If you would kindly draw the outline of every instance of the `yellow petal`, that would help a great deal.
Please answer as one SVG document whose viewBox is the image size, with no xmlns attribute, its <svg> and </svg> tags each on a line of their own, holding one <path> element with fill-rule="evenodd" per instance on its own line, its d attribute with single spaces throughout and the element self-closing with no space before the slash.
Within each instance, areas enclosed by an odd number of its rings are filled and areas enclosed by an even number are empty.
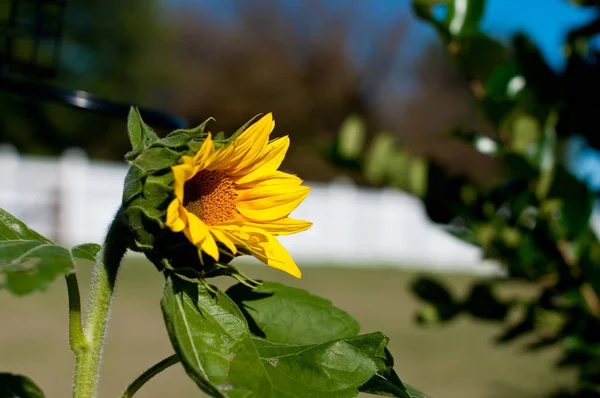
<svg viewBox="0 0 600 398">
<path fill-rule="evenodd" d="M 238 245 L 246 247 L 252 254 L 255 257 L 262 262 L 274 268 L 284 271 L 297 278 L 301 278 L 301 272 L 286 249 L 280 244 L 272 234 L 255 228 L 247 227 L 240 229 L 233 227 L 230 231 L 228 226 L 223 228 L 229 230 L 229 234 L 233 240 L 235 240 Z"/>
<path fill-rule="evenodd" d="M 189 180 L 194 174 L 194 166 L 190 163 L 194 160 L 186 155 L 181 158 L 184 163 L 172 166 L 173 178 L 173 188 L 176 198 L 183 202 L 184 198 L 184 188 L 185 182 Z"/>
<path fill-rule="evenodd" d="M 266 146 L 270 134 L 274 128 L 275 124 L 271 113 L 268 113 L 252 124 L 233 141 L 236 147 L 241 148 L 247 148 L 261 144 L 261 149 Z"/>
<path fill-rule="evenodd" d="M 291 187 L 284 190 L 279 190 L 269 186 L 258 187 L 240 192 L 238 198 L 238 202 L 236 206 L 241 215 L 250 220 L 262 222 L 278 220 L 288 216 L 305 198 L 308 194 L 311 188 L 303 186 Z"/>
<path fill-rule="evenodd" d="M 213 237 L 210 233 L 205 236 L 205 237 L 203 241 L 201 242 L 200 246 L 200 250 L 205 253 L 212 257 L 215 261 L 219 261 L 219 254 L 218 247 Z"/>
<path fill-rule="evenodd" d="M 167 209 L 166 224 L 173 232 L 180 232 L 184 229 L 186 225 L 184 221 L 180 217 L 180 203 L 179 199 L 175 198 L 169 205 Z"/>
<path fill-rule="evenodd" d="M 265 251 L 268 259 L 266 264 L 274 268 L 279 269 L 297 278 L 301 278 L 302 276 L 301 272 L 289 253 L 271 234 L 268 234 L 272 239 L 260 245 Z"/>
<path fill-rule="evenodd" d="M 219 255 L 218 248 L 214 239 L 209 232 L 209 227 L 200 220 L 195 214 L 185 211 L 188 219 L 188 228 L 184 229 L 183 231 L 189 241 L 197 247 L 201 251 L 209 255 L 218 261 Z"/>
<path fill-rule="evenodd" d="M 219 150 L 210 163 L 209 169 L 233 170 L 239 167 L 240 162 L 250 162 L 257 158 L 268 143 L 269 136 L 274 127 L 274 123 L 271 112 L 250 126 L 229 144 Z"/>
<path fill-rule="evenodd" d="M 242 169 L 231 174 L 235 183 L 242 184 L 259 179 L 265 175 L 271 174 L 279 168 L 284 159 L 290 144 L 289 138 L 287 136 L 276 140 L 268 144 L 265 150 L 254 162 L 246 166 Z M 243 166 L 244 162 L 241 163 Z"/>
<path fill-rule="evenodd" d="M 278 170 L 268 174 L 264 175 L 257 179 L 253 181 L 240 184 L 234 181 L 237 189 L 241 190 L 254 188 L 258 186 L 278 186 L 285 187 L 289 186 L 291 187 L 300 185 L 304 181 L 296 176 L 292 174 L 286 173 Z"/>
<path fill-rule="evenodd" d="M 212 234 L 216 241 L 223 243 L 231 252 L 231 253 L 235 255 L 237 253 L 237 249 L 234 243 L 229 236 L 225 232 L 220 230 L 216 226 L 215 228 L 214 226 L 210 228 L 210 233 Z"/>
<path fill-rule="evenodd" d="M 214 152 L 214 146 L 212 138 L 210 131 L 202 144 L 200 148 L 194 157 L 194 164 L 196 169 L 194 174 L 201 170 L 205 169 L 212 156 Z"/>
<path fill-rule="evenodd" d="M 188 227 L 183 231 L 188 239 L 192 243 L 198 247 L 204 241 L 205 237 L 209 234 L 209 230 L 207 226 L 194 214 L 186 211 L 188 222 Z"/>
<path fill-rule="evenodd" d="M 249 227 L 254 228 L 268 232 L 276 236 L 293 234 L 304 231 L 310 228 L 313 224 L 312 222 L 294 219 L 288 217 L 275 221 L 260 223 L 262 222 L 255 222 L 246 220 L 230 221 L 219 225 L 232 226 L 237 226 L 238 228 Z"/>
<path fill-rule="evenodd" d="M 229 158 L 230 159 L 235 148 L 231 145 L 223 146 L 214 152 L 211 158 L 210 158 L 206 167 L 207 170 L 225 169 Z"/>
</svg>

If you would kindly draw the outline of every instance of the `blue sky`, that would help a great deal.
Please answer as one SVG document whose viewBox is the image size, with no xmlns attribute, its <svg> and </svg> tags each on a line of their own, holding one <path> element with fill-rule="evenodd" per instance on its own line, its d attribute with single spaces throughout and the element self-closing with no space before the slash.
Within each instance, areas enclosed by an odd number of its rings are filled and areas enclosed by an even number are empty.
<svg viewBox="0 0 600 398">
<path fill-rule="evenodd" d="M 589 8 L 574 6 L 567 0 L 487 0 L 486 12 L 481 26 L 484 31 L 499 37 L 506 37 L 519 31 L 523 31 L 529 34 L 534 41 L 538 45 L 553 67 L 560 68 L 563 64 L 560 49 L 565 33 L 574 25 L 585 23 L 594 17 L 594 13 Z M 393 23 L 399 15 L 406 15 L 411 13 L 410 0 L 354 0 L 353 6 L 361 7 L 362 21 L 376 26 Z M 226 17 L 233 12 L 232 1 L 228 0 L 162 0 L 169 4 L 195 3 L 216 16 Z M 414 28 L 411 37 L 417 49 L 421 39 L 434 39 L 434 34 L 427 25 L 415 21 Z M 322 0 L 333 9 L 347 7 L 347 0 Z M 292 7 L 296 3 L 307 0 L 284 0 Z M 257 2 L 257 0 L 245 0 L 251 2 Z"/>
<path fill-rule="evenodd" d="M 563 63 L 560 51 L 566 33 L 573 27 L 584 23 L 594 18 L 595 14 L 588 8 L 573 5 L 566 0 L 488 0 L 485 16 L 481 26 L 484 31 L 492 33 L 496 32 L 503 35 L 524 31 L 528 33 L 554 67 L 560 67 Z"/>
</svg>

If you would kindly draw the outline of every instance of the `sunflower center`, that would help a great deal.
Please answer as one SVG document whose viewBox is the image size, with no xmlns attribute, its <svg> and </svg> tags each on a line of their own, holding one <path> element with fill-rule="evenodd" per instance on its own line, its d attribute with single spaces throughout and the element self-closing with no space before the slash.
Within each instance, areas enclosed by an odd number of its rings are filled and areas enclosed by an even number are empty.
<svg viewBox="0 0 600 398">
<path fill-rule="evenodd" d="M 196 174 L 193 178 L 187 181 L 184 186 L 184 206 L 186 210 L 196 215 L 207 225 L 214 225 L 226 221 L 234 220 L 238 213 L 236 207 L 237 194 L 234 188 L 233 183 L 224 172 L 213 170 L 202 170 Z"/>
</svg>

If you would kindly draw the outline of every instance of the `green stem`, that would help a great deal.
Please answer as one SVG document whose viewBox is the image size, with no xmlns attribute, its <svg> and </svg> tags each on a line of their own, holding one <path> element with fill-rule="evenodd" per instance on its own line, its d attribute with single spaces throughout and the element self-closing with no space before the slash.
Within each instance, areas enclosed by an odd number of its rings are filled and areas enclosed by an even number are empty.
<svg viewBox="0 0 600 398">
<path fill-rule="evenodd" d="M 82 326 L 81 309 L 79 286 L 76 273 L 74 272 L 65 275 L 68 292 L 69 312 L 69 343 L 72 351 L 76 355 L 85 349 L 87 345 L 87 341 L 84 335 Z"/>
<path fill-rule="evenodd" d="M 161 361 L 150 368 L 140 375 L 137 379 L 132 382 L 120 398 L 131 398 L 145 383 L 158 374 L 164 370 L 175 364 L 179 362 L 178 354 L 173 354 L 173 355 Z"/>
<path fill-rule="evenodd" d="M 119 266 L 127 248 L 125 242 L 127 238 L 128 230 L 124 229 L 121 223 L 121 209 L 115 217 L 108 231 L 105 242 L 94 268 L 94 273 L 91 285 L 86 322 L 83 328 L 86 344 L 82 350 L 76 354 L 76 364 L 73 394 L 73 398 L 94 398 L 96 394 L 103 345 L 110 308 Z"/>
</svg>

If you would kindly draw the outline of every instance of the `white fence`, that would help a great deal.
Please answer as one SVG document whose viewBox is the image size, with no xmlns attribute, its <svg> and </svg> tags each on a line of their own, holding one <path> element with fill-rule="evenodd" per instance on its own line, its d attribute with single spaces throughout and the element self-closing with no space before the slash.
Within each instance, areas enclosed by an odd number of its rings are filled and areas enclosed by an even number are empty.
<svg viewBox="0 0 600 398">
<path fill-rule="evenodd" d="M 306 184 L 312 187 L 311 193 L 294 213 L 294 217 L 314 221 L 314 226 L 308 232 L 279 238 L 300 264 L 359 266 L 396 266 L 458 271 L 486 272 L 494 269 L 492 264 L 482 264 L 479 250 L 447 234 L 429 221 L 419 200 L 407 194 L 392 190 L 371 190 L 358 188 L 350 183 L 339 182 L 328 184 Z M 90 161 L 82 151 L 75 149 L 68 150 L 60 158 L 21 156 L 11 147 L 1 146 L 0 151 L 0 206 L 13 214 L 41 233 L 57 241 L 69 244 L 101 241 L 108 224 L 120 204 L 123 183 L 127 170 L 127 163 Z"/>
</svg>

